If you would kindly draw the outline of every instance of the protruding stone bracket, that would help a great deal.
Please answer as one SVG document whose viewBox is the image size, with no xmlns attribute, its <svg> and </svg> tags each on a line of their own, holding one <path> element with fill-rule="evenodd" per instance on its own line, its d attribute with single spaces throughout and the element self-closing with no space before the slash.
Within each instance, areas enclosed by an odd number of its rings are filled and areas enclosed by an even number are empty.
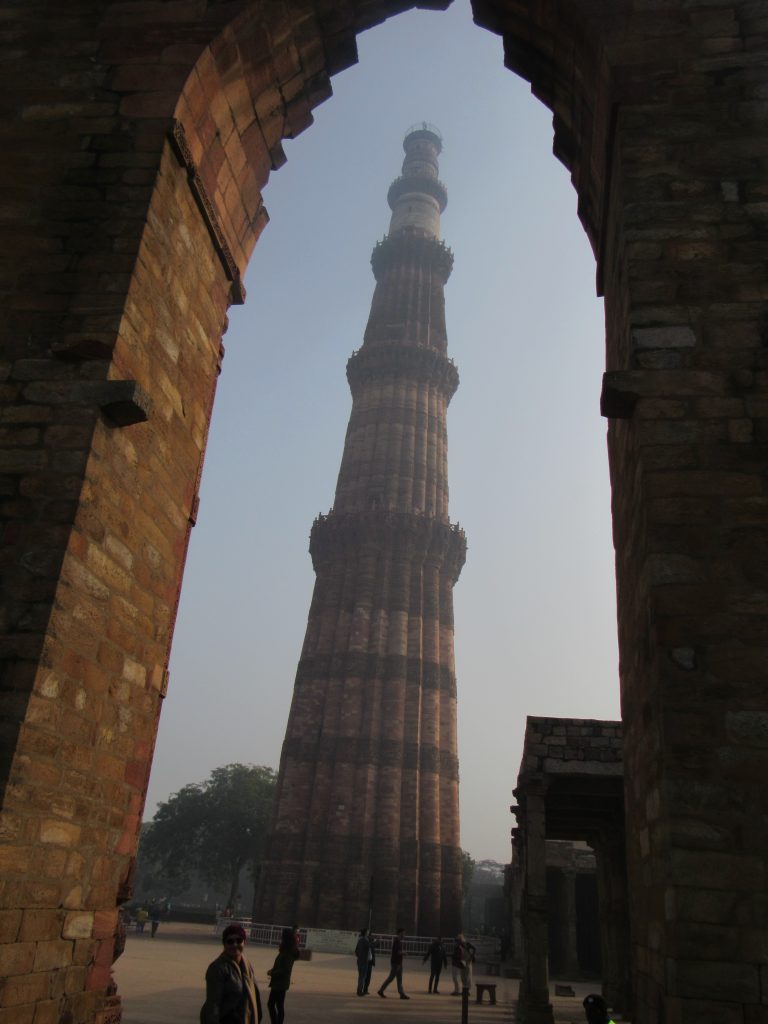
<svg viewBox="0 0 768 1024">
<path fill-rule="evenodd" d="M 180 165 L 186 170 L 190 189 L 201 214 L 225 273 L 231 284 L 231 303 L 236 304 L 244 304 L 246 295 L 239 269 L 228 244 L 213 204 L 199 172 L 186 139 L 185 131 L 181 122 L 174 118 L 169 137 L 170 143 Z M 269 217 L 262 203 L 258 216 Z"/>
<path fill-rule="evenodd" d="M 109 380 L 101 383 L 100 388 L 101 393 L 99 403 L 102 412 L 113 425 L 124 427 L 147 421 L 151 410 L 152 404 L 150 397 L 137 382 L 128 380 Z"/>
<path fill-rule="evenodd" d="M 602 389 L 600 399 L 600 412 L 602 416 L 611 419 L 628 419 L 632 417 L 639 395 L 633 388 L 631 382 L 626 379 L 627 374 L 620 372 L 605 372 L 603 376 Z"/>
<path fill-rule="evenodd" d="M 671 369 L 648 370 L 644 369 L 604 372 L 600 405 L 602 415 L 611 418 L 630 418 L 638 401 L 645 398 L 686 398 L 704 396 L 727 396 L 743 391 L 750 382 L 747 378 L 736 380 L 733 376 L 723 372 L 669 368 Z"/>
<path fill-rule="evenodd" d="M 50 349 L 52 355 L 62 360 L 80 361 L 95 360 L 110 360 L 112 355 L 113 345 L 104 340 L 95 337 L 73 336 L 52 343 Z"/>
<path fill-rule="evenodd" d="M 196 524 L 198 516 L 200 501 L 199 495 L 195 495 L 192 502 L 188 518 L 189 523 L 194 527 Z"/>
</svg>

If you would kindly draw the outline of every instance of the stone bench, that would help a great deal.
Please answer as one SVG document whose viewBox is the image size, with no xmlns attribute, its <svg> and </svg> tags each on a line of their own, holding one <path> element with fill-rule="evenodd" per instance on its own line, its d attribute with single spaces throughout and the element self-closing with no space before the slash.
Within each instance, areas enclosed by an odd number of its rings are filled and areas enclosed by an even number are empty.
<svg viewBox="0 0 768 1024">
<path fill-rule="evenodd" d="M 496 1005 L 496 983 L 484 983 L 476 982 L 476 1003 L 479 1004 L 483 1002 L 483 994 L 487 991 L 489 995 L 489 1000 L 491 1005 Z"/>
</svg>

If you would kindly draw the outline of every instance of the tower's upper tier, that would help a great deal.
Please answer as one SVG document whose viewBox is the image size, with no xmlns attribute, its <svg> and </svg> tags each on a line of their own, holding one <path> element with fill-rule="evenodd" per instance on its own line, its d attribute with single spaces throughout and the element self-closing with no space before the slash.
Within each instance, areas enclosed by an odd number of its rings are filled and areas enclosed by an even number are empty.
<svg viewBox="0 0 768 1024">
<path fill-rule="evenodd" d="M 405 155 L 401 176 L 391 184 L 388 194 L 388 200 L 392 213 L 389 230 L 390 237 L 405 231 L 436 238 L 440 238 L 440 215 L 447 203 L 447 190 L 438 177 L 438 157 L 442 148 L 442 141 L 439 131 L 433 126 L 424 122 L 414 126 L 406 133 L 403 144 Z"/>
</svg>

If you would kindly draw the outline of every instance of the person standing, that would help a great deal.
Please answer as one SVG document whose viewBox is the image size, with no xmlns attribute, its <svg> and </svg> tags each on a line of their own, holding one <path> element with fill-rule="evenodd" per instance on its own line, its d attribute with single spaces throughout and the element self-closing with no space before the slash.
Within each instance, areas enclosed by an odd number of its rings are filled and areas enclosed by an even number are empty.
<svg viewBox="0 0 768 1024">
<path fill-rule="evenodd" d="M 403 987 L 403 938 L 404 930 L 399 928 L 393 940 L 392 949 L 390 959 L 391 970 L 389 975 L 378 991 L 379 997 L 386 998 L 384 991 L 393 980 L 396 981 L 398 992 L 401 999 L 410 999 L 405 993 Z"/>
<path fill-rule="evenodd" d="M 223 950 L 219 957 L 210 964 L 206 972 L 206 999 L 200 1011 L 200 1024 L 260 1024 L 262 1013 L 260 995 L 252 967 L 243 952 L 246 938 L 245 930 L 240 925 L 232 924 L 225 928 L 222 934 Z"/>
<path fill-rule="evenodd" d="M 355 950 L 355 955 L 357 962 L 358 971 L 357 996 L 361 996 L 365 995 L 366 980 L 368 973 L 368 968 L 371 952 L 370 941 L 367 934 L 367 929 L 363 927 L 360 931 Z"/>
<path fill-rule="evenodd" d="M 268 1002 L 268 1008 L 271 1024 L 283 1024 L 285 997 L 289 987 L 293 965 L 299 956 L 294 930 L 290 928 L 285 928 L 282 933 L 282 937 L 277 956 L 272 968 L 268 971 L 270 991 Z"/>
<path fill-rule="evenodd" d="M 158 930 L 160 921 L 160 916 L 161 912 L 158 904 L 156 904 L 151 907 L 150 912 L 151 938 L 154 938 Z"/>
<path fill-rule="evenodd" d="M 377 941 L 374 935 L 370 931 L 368 937 L 370 946 L 369 953 L 369 957 L 364 989 L 364 994 L 369 994 L 369 989 L 373 968 L 376 962 L 376 952 L 378 945 Z"/>
<path fill-rule="evenodd" d="M 438 994 L 438 988 L 439 978 L 443 967 L 447 967 L 447 954 L 440 935 L 429 946 L 423 958 L 423 963 L 430 959 L 430 976 L 428 986 L 428 993 Z"/>
<path fill-rule="evenodd" d="M 609 1014 L 609 1010 L 606 1002 L 602 995 L 593 993 L 586 996 L 582 1004 L 584 1008 L 586 1019 L 589 1024 L 614 1024 Z"/>
<path fill-rule="evenodd" d="M 454 989 L 451 994 L 455 996 L 460 995 L 462 988 L 470 989 L 471 985 L 470 966 L 470 958 L 475 948 L 467 943 L 463 934 L 459 933 L 455 938 L 452 956 L 452 974 Z"/>
</svg>

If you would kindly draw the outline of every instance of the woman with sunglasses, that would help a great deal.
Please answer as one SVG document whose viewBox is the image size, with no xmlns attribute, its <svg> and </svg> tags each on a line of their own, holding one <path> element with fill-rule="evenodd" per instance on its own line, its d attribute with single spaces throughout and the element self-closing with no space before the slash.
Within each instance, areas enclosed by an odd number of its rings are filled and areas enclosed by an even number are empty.
<svg viewBox="0 0 768 1024">
<path fill-rule="evenodd" d="M 262 1017 L 261 1001 L 252 966 L 243 954 L 246 932 L 239 924 L 231 924 L 225 928 L 222 934 L 223 950 L 219 957 L 210 964 L 206 972 L 206 1000 L 201 1010 L 200 1017 L 201 1024 L 260 1024 Z"/>
</svg>

